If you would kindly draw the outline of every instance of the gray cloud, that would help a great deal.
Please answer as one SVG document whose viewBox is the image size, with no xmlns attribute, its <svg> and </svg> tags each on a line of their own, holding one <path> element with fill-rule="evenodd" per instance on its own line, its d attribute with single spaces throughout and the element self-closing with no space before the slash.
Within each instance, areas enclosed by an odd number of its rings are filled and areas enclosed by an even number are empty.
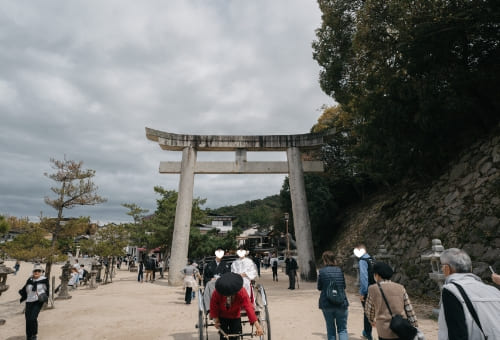
<svg viewBox="0 0 500 340">
<path fill-rule="evenodd" d="M 153 211 L 157 197 L 153 190 L 155 185 L 178 190 L 178 176 L 158 174 L 159 161 L 180 160 L 180 153 L 166 152 L 145 137 L 144 127 L 178 133 L 203 134 L 283 134 L 306 133 L 317 120 L 320 106 L 334 102 L 320 91 L 318 80 L 318 67 L 312 59 L 311 43 L 314 38 L 314 31 L 320 24 L 320 13 L 315 1 L 268 1 L 70 1 L 54 0 L 41 2 L 33 1 L 4 2 L 0 14 L 0 160 L 0 213 L 18 216 L 54 215 L 54 211 L 43 203 L 43 197 L 50 194 L 51 181 L 42 174 L 51 171 L 49 158 L 82 160 L 86 168 L 95 169 L 99 193 L 109 201 L 101 206 L 76 208 L 66 212 L 67 216 L 85 215 L 100 221 L 128 221 L 121 203 L 133 202 Z M 279 193 L 284 176 L 244 175 L 229 176 L 208 175 L 195 178 L 195 196 L 206 198 L 208 207 L 239 203 Z M 232 159 L 234 155 L 200 155 L 203 160 Z M 275 155 L 248 155 L 255 158 L 274 159 Z"/>
</svg>

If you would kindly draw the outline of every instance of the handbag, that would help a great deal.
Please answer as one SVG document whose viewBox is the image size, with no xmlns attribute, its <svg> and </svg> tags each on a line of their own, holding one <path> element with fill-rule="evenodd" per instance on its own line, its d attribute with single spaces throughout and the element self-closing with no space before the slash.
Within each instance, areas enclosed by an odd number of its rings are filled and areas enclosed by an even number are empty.
<svg viewBox="0 0 500 340">
<path fill-rule="evenodd" d="M 37 294 L 38 299 L 38 303 L 39 302 L 45 303 L 48 302 L 48 295 L 45 293 L 40 293 L 42 294 Z"/>
<path fill-rule="evenodd" d="M 400 339 L 405 340 L 413 340 L 417 334 L 418 331 L 417 328 L 413 327 L 409 321 L 398 314 L 394 316 L 383 291 L 380 284 L 377 281 L 377 284 L 381 292 L 383 298 L 391 316 L 390 329 L 396 334 L 397 334 Z"/>
</svg>

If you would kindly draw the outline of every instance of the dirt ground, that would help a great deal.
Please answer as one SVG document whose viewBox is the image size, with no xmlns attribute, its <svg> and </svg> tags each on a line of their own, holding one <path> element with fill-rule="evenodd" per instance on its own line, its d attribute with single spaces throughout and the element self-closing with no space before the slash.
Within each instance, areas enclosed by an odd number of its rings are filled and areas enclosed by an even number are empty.
<svg viewBox="0 0 500 340">
<path fill-rule="evenodd" d="M 68 300 L 56 300 L 55 308 L 42 311 L 39 317 L 39 339 L 46 340 L 80 339 L 84 340 L 145 339 L 191 340 L 199 338 L 198 330 L 195 326 L 198 321 L 198 306 L 195 301 L 189 305 L 184 304 L 184 291 L 182 287 L 169 287 L 166 279 L 158 279 L 153 283 L 137 283 L 137 274 L 121 268 L 111 283 L 92 290 L 84 286 L 70 293 L 73 297 Z M 256 281 L 264 285 L 267 294 L 271 328 L 271 338 L 276 340 L 285 339 L 326 339 L 326 329 L 322 313 L 318 308 L 319 293 L 316 289 L 316 283 L 300 282 L 300 288 L 293 291 L 288 290 L 287 276 L 280 271 L 278 282 L 273 282 L 270 269 L 261 271 L 261 277 Z M 24 304 L 19 303 L 18 290 L 23 286 L 31 271 L 33 264 L 22 262 L 20 272 L 15 276 L 9 274 L 7 283 L 11 288 L 0 296 L 0 318 L 5 319 L 6 323 L 0 327 L 0 340 L 25 340 Z M 362 322 L 362 309 L 358 297 L 352 293 L 355 289 L 348 289 L 348 298 L 350 302 L 348 322 L 349 339 L 361 340 Z M 418 310 L 419 324 L 427 339 L 437 339 L 437 322 L 428 318 L 431 307 L 419 306 Z M 209 340 L 219 338 L 213 327 L 209 327 Z M 54 266 L 53 275 L 59 276 L 61 266 Z M 6 260 L 5 265 L 12 267 L 14 262 Z"/>
</svg>

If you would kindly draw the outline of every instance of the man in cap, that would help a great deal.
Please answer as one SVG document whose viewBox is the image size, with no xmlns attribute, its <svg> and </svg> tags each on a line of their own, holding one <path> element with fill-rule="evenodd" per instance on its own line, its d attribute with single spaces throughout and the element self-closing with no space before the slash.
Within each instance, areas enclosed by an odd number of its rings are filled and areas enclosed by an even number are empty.
<svg viewBox="0 0 500 340">
<path fill-rule="evenodd" d="M 255 326 L 255 335 L 260 336 L 264 334 L 256 316 L 254 309 L 247 292 L 243 287 L 243 277 L 235 273 L 229 272 L 221 275 L 219 279 L 215 282 L 215 289 L 210 302 L 210 317 L 214 319 L 214 324 L 217 329 L 221 329 L 224 333 L 220 333 L 220 340 L 227 339 L 224 334 L 241 334 L 242 330 L 240 311 L 243 307 L 246 311 L 250 324 Z M 233 336 L 228 339 L 240 339 L 239 336 Z"/>
</svg>

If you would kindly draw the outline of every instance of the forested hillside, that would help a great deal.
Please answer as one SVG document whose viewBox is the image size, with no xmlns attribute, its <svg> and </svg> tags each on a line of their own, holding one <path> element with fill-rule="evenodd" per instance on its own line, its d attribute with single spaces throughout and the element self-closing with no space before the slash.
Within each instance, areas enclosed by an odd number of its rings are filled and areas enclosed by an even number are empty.
<svg viewBox="0 0 500 340">
<path fill-rule="evenodd" d="M 260 226 L 262 228 L 266 228 L 273 225 L 279 229 L 283 219 L 283 216 L 281 212 L 281 207 L 280 198 L 277 194 L 272 196 L 269 196 L 263 199 L 248 201 L 244 202 L 244 203 L 232 206 L 226 206 L 211 210 L 207 210 L 207 212 L 226 216 L 233 216 L 237 218 L 233 223 L 235 227 L 245 229 L 255 224 Z"/>
</svg>

